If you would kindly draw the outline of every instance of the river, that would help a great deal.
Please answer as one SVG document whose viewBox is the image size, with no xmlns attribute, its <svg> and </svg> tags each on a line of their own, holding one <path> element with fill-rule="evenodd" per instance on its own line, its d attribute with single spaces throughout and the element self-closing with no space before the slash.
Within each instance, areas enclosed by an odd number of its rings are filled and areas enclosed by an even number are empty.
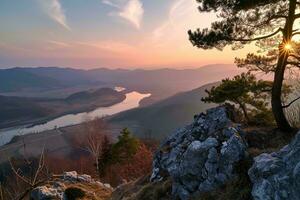
<svg viewBox="0 0 300 200">
<path fill-rule="evenodd" d="M 151 97 L 151 94 L 142 94 L 138 92 L 134 91 L 126 94 L 125 100 L 120 103 L 114 105 L 109 107 L 100 107 L 90 112 L 86 112 L 75 114 L 71 114 L 65 115 L 49 121 L 43 124 L 37 125 L 30 127 L 24 127 L 13 128 L 2 130 L 0 130 L 0 146 L 4 145 L 11 141 L 14 136 L 23 135 L 31 133 L 37 133 L 58 128 L 79 124 L 87 120 L 92 119 L 99 117 L 107 116 L 112 115 L 128 110 L 138 107 L 141 100 L 147 97 Z"/>
</svg>

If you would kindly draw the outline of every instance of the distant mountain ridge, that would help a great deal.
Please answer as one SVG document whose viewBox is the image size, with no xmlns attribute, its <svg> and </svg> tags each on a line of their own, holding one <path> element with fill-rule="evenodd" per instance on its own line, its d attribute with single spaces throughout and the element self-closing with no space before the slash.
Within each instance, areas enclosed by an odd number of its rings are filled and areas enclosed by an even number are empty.
<svg viewBox="0 0 300 200">
<path fill-rule="evenodd" d="M 149 106 L 143 107 L 138 108 L 120 113 L 112 117 L 109 121 L 110 123 L 115 124 L 132 129 L 135 134 L 140 137 L 152 137 L 157 139 L 161 139 L 177 128 L 184 125 L 191 120 L 192 120 L 194 115 L 200 112 L 204 112 L 206 110 L 216 105 L 202 102 L 201 98 L 207 95 L 205 90 L 210 88 L 219 84 L 219 82 L 214 83 L 208 84 L 193 90 L 185 92 L 180 93 L 161 101 Z"/>
<path fill-rule="evenodd" d="M 22 90 L 26 88 L 40 89 L 41 88 L 47 89 L 54 88 L 62 87 L 64 85 L 61 82 L 49 77 L 45 77 L 38 75 L 36 75 L 25 70 L 26 69 L 16 68 L 12 68 L 14 69 L 10 69 L 0 70 L 0 92 L 7 92 L 19 90 Z"/>
<path fill-rule="evenodd" d="M 59 116 L 68 113 L 74 113 L 87 111 L 93 109 L 100 107 L 104 107 L 113 105 L 122 101 L 126 98 L 124 94 L 116 91 L 110 88 L 101 88 L 94 91 L 87 91 L 75 93 L 64 99 L 40 98 L 15 97 L 7 96 L 0 96 L 0 128 L 3 128 L 23 124 L 27 124 L 38 121 L 42 121 L 46 119 Z"/>
<path fill-rule="evenodd" d="M 91 86 L 104 87 L 121 86 L 126 88 L 129 90 L 135 90 L 143 93 L 151 93 L 152 96 L 142 101 L 142 105 L 148 105 L 171 96 L 179 92 L 191 90 L 208 83 L 215 82 L 227 77 L 231 77 L 240 73 L 242 70 L 233 65 L 215 64 L 217 65 L 209 65 L 194 69 L 172 69 L 168 68 L 148 70 L 144 69 L 136 69 L 132 70 L 128 69 L 112 69 L 102 68 L 87 70 L 67 68 L 51 67 L 25 68 L 15 68 L 3 70 L 0 70 L 0 75 L 12 71 L 18 72 L 26 77 L 25 73 L 35 77 L 40 81 L 28 82 L 32 84 L 23 84 L 22 79 L 6 77 L 12 83 L 10 88 L 0 88 L 0 92 L 4 95 L 23 96 L 30 96 L 26 92 L 28 90 L 34 90 L 38 89 L 38 92 L 58 88 L 65 88 L 86 85 Z M 7 81 L 2 81 L 0 84 L 5 86 Z M 19 87 L 11 87 L 14 85 L 19 85 Z M 25 92 L 19 92 L 25 89 Z M 8 92 L 14 92 L 11 94 Z"/>
</svg>

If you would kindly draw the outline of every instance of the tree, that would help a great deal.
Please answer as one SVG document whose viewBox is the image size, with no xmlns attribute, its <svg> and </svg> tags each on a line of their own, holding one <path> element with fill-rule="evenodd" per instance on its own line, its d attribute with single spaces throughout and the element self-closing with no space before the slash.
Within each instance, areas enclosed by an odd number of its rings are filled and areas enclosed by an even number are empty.
<svg viewBox="0 0 300 200">
<path fill-rule="evenodd" d="M 112 144 L 110 139 L 107 136 L 103 138 L 102 144 L 102 148 L 101 153 L 98 158 L 99 168 L 98 174 L 99 172 L 99 177 L 103 177 L 108 166 L 112 164 L 114 160 L 112 153 Z"/>
<path fill-rule="evenodd" d="M 137 152 L 139 145 L 139 141 L 134 137 L 132 135 L 128 128 L 124 128 L 118 137 L 118 142 L 115 143 L 112 148 L 113 154 L 117 162 L 123 162 L 123 161 L 133 157 L 133 155 Z"/>
<path fill-rule="evenodd" d="M 139 142 L 136 138 L 132 136 L 131 132 L 126 128 L 124 128 L 118 137 L 118 141 L 116 143 L 112 144 L 108 137 L 104 137 L 103 141 L 101 145 L 101 152 L 99 156 L 98 157 L 99 169 L 100 169 L 99 173 L 102 178 L 105 174 L 106 169 L 110 166 L 116 164 L 121 164 L 126 161 L 130 160 L 136 153 L 139 147 Z"/>
<path fill-rule="evenodd" d="M 96 170 L 99 175 L 100 176 L 103 170 L 101 167 L 101 163 L 99 163 L 100 159 L 107 150 L 106 148 L 108 148 L 107 145 L 111 143 L 107 135 L 108 130 L 109 130 L 108 126 L 104 120 L 100 118 L 98 118 L 93 120 L 85 122 L 85 125 L 86 137 L 84 142 L 86 146 L 86 150 L 92 155 L 95 161 Z"/>
<path fill-rule="evenodd" d="M 222 50 L 226 45 L 231 45 L 233 49 L 241 48 L 246 44 L 256 41 L 266 41 L 272 39 L 279 41 L 276 45 L 277 53 L 273 55 L 276 62 L 273 66 L 274 77 L 271 100 L 273 114 L 277 124 L 280 129 L 286 131 L 293 130 L 285 117 L 281 97 L 285 71 L 288 66 L 294 66 L 299 67 L 298 64 L 292 63 L 290 59 L 295 60 L 296 58 L 291 51 L 293 37 L 300 34 L 300 32 L 294 27 L 295 21 L 300 18 L 300 13 L 295 12 L 300 6 L 299 0 L 267 0 L 263 1 L 259 0 L 233 0 L 229 1 L 219 0 L 196 0 L 200 3 L 199 10 L 202 12 L 209 12 L 213 11 L 217 12 L 221 20 L 213 23 L 210 29 L 206 29 L 193 31 L 189 31 L 190 40 L 194 46 L 204 49 L 216 48 Z M 263 59 L 258 59 L 257 67 L 263 61 L 267 63 L 269 60 L 262 56 Z"/>
<path fill-rule="evenodd" d="M 251 121 L 249 114 L 250 110 L 253 113 L 268 112 L 268 102 L 266 101 L 269 96 L 273 84 L 269 81 L 257 80 L 255 76 L 249 73 L 243 73 L 240 75 L 238 75 L 231 79 L 228 78 L 223 80 L 219 86 L 215 86 L 210 89 L 212 90 L 206 90 L 208 96 L 202 99 L 202 101 L 207 102 L 220 103 L 231 102 L 239 106 L 247 122 Z"/>
</svg>

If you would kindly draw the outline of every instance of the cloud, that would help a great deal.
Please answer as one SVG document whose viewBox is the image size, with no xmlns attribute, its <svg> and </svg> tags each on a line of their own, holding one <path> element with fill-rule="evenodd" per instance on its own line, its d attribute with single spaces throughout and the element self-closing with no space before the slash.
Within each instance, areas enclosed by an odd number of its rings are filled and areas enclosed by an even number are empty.
<svg viewBox="0 0 300 200">
<path fill-rule="evenodd" d="M 172 3 L 169 9 L 167 19 L 162 22 L 159 26 L 155 28 L 152 34 L 153 39 L 159 44 L 162 45 L 168 43 L 178 44 L 180 42 L 174 43 L 174 41 L 182 41 L 181 45 L 182 44 L 189 44 L 187 36 L 187 31 L 190 29 L 202 28 L 210 26 L 211 22 L 216 20 L 215 14 L 207 13 L 200 13 L 198 9 L 198 2 L 191 0 L 177 0 Z"/>
<path fill-rule="evenodd" d="M 59 0 L 39 0 L 41 3 L 44 9 L 44 10 L 49 16 L 51 18 L 59 24 L 68 30 L 72 30 L 71 29 L 68 24 L 66 18 L 64 11 Z"/>
<path fill-rule="evenodd" d="M 112 13 L 109 15 L 116 16 L 114 15 L 118 16 L 126 20 L 132 24 L 132 25 L 138 29 L 140 29 L 142 22 L 144 14 L 144 10 L 142 2 L 139 0 L 128 0 L 128 1 L 124 3 L 124 2 L 108 0 L 103 0 L 102 3 L 106 4 L 118 9 L 118 12 L 115 14 L 116 13 Z"/>
<path fill-rule="evenodd" d="M 140 29 L 141 24 L 143 17 L 144 11 L 142 3 L 138 0 L 130 0 L 126 5 L 123 10 L 119 13 L 120 17 L 122 17 L 130 22 L 138 29 Z"/>
</svg>

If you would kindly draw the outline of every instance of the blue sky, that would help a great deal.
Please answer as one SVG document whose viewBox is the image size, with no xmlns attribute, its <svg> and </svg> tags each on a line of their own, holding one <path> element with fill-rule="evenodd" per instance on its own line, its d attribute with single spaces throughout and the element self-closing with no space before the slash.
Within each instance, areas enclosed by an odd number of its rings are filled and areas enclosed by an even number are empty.
<svg viewBox="0 0 300 200">
<path fill-rule="evenodd" d="M 200 14 L 197 9 L 197 4 L 195 0 L 0 0 L 0 68 L 19 66 L 62 66 L 82 68 L 108 67 L 115 68 L 145 68 L 174 67 L 178 68 L 189 67 L 198 67 L 202 65 L 214 63 L 232 63 L 235 53 L 228 50 L 224 52 L 213 51 L 203 51 L 192 47 L 188 40 L 187 33 L 188 29 L 207 27 L 216 19 L 215 14 Z"/>
</svg>

